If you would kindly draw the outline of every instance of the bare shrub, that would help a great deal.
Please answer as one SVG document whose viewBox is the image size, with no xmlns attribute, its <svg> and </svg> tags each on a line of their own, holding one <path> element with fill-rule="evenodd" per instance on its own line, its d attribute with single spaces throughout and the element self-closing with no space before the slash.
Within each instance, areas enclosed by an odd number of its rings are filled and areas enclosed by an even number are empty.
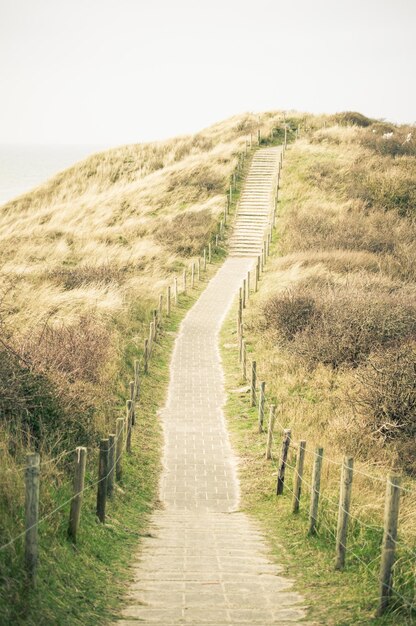
<svg viewBox="0 0 416 626">
<path fill-rule="evenodd" d="M 159 241 L 173 252 L 177 254 L 188 256 L 192 256 L 200 253 L 215 226 L 215 218 L 209 210 L 205 210 L 182 213 L 176 216 L 171 220 L 164 220 L 155 234 L 157 240 Z"/>
<path fill-rule="evenodd" d="M 314 367 L 321 363 L 335 369 L 345 365 L 355 367 L 367 359 L 370 353 L 379 348 L 393 346 L 408 338 L 416 336 L 416 306 L 411 296 L 398 293 L 380 292 L 345 286 L 327 286 L 317 279 L 315 285 L 307 286 L 299 284 L 292 292 L 274 295 L 264 306 L 263 310 L 266 326 L 276 331 L 279 339 L 289 344 L 292 351 L 310 367 Z"/>
<path fill-rule="evenodd" d="M 411 342 L 382 351 L 378 351 L 371 355 L 366 366 L 358 369 L 355 376 L 361 385 L 354 395 L 355 406 L 365 413 L 366 417 L 370 419 L 370 427 L 373 433 L 377 433 L 386 439 L 398 437 L 415 437 L 416 433 L 416 342 Z"/>
<path fill-rule="evenodd" d="M 358 112 L 350 111 L 345 112 L 337 113 L 330 118 L 334 123 L 345 126 L 352 125 L 363 127 L 367 127 L 371 125 L 375 120 L 369 118 Z"/>
<path fill-rule="evenodd" d="M 108 284 L 113 283 L 119 283 L 125 280 L 128 267 L 121 268 L 112 265 L 108 264 L 96 265 L 85 264 L 75 267 L 59 267 L 49 271 L 47 277 L 53 282 L 64 287 L 64 289 L 70 290 L 78 288 L 82 286 L 94 283 Z"/>
</svg>

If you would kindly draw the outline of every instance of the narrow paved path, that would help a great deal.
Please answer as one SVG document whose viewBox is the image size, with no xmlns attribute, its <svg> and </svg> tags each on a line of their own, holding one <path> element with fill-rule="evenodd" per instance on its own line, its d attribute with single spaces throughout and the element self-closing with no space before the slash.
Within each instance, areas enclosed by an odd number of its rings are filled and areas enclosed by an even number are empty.
<svg viewBox="0 0 416 626">
<path fill-rule="evenodd" d="M 164 467 L 160 496 L 164 508 L 153 514 L 151 536 L 143 541 L 141 554 L 134 568 L 134 581 L 129 590 L 128 605 L 119 624 L 133 626 L 138 624 L 168 626 L 187 624 L 208 626 L 294 624 L 304 616 L 299 595 L 291 590 L 291 581 L 279 575 L 279 568 L 269 560 L 263 537 L 253 522 L 243 513 L 238 511 L 239 487 L 236 471 L 236 461 L 230 446 L 222 408 L 225 401 L 222 366 L 218 346 L 218 332 L 244 277 L 253 266 L 253 257 L 229 257 L 184 320 L 176 342 L 171 365 L 171 377 L 167 402 L 162 414 L 165 438 Z M 274 170 L 269 173 L 269 193 L 274 182 Z"/>
</svg>

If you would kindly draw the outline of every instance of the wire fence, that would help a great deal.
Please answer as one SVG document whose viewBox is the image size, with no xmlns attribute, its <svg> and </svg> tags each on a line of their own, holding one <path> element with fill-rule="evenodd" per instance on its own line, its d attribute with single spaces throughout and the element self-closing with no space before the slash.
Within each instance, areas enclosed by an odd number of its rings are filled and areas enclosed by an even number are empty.
<svg viewBox="0 0 416 626">
<path fill-rule="evenodd" d="M 405 609 L 412 618 L 416 609 L 415 557 L 416 550 L 398 537 L 399 505 L 401 498 L 416 496 L 416 489 L 401 484 L 401 477 L 391 474 L 386 478 L 353 466 L 353 459 L 345 456 L 342 461 L 327 455 L 322 448 L 311 449 L 306 443 L 293 441 L 291 428 L 286 421 L 281 405 L 277 415 L 276 404 L 266 394 L 267 383 L 258 380 L 258 363 L 252 357 L 248 363 L 248 354 L 253 357 L 253 351 L 248 352 L 248 345 L 244 330 L 244 311 L 251 296 L 250 285 L 254 285 L 253 291 L 257 292 L 261 273 L 265 271 L 275 219 L 275 212 L 271 219 L 272 227 L 265 235 L 262 251 L 253 270 L 248 275 L 239 291 L 237 314 L 237 334 L 238 360 L 241 371 L 241 379 L 248 384 L 248 403 L 250 408 L 257 411 L 258 430 L 260 438 L 267 434 L 265 458 L 269 460 L 273 469 L 271 476 L 277 477 L 276 490 L 277 497 L 288 496 L 293 499 L 292 514 L 299 514 L 305 495 L 309 497 L 309 511 L 302 512 L 308 523 L 308 535 L 326 532 L 335 545 L 335 568 L 344 570 L 346 559 L 350 557 L 363 568 L 368 576 L 379 588 L 378 596 L 371 599 L 377 607 L 376 612 L 380 617 L 393 602 L 400 603 L 400 610 Z M 358 475 L 369 482 L 383 485 L 387 491 L 384 500 L 384 524 L 371 522 L 352 510 L 351 492 L 353 475 Z M 325 493 L 322 483 L 322 468 L 325 463 L 332 480 L 329 493 Z M 334 470 L 339 482 L 339 499 L 334 498 Z M 366 551 L 358 542 L 365 533 Z M 312 469 L 305 461 L 305 455 L 314 463 Z M 276 191 L 276 197 L 279 189 L 278 179 Z M 347 542 L 353 542 L 353 549 Z"/>
</svg>

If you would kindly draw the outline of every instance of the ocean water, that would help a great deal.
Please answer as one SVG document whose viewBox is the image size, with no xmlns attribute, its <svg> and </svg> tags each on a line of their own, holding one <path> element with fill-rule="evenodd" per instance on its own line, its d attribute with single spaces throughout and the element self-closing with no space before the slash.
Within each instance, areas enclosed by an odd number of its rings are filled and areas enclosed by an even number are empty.
<svg viewBox="0 0 416 626">
<path fill-rule="evenodd" d="M 26 145 L 18 144 L 12 145 L 0 144 L 0 205 L 32 189 L 50 178 L 55 174 L 94 153 L 103 150 L 106 146 L 80 145 Z"/>
</svg>

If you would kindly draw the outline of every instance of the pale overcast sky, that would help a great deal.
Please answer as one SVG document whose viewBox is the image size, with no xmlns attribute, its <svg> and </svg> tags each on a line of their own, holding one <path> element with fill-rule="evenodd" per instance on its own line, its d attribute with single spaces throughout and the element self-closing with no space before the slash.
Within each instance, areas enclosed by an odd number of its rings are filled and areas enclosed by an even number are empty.
<svg viewBox="0 0 416 626">
<path fill-rule="evenodd" d="M 285 109 L 318 112 L 356 110 L 371 116 L 412 123 L 416 120 L 415 35 L 416 0 L 124 0 L 0 0 L 0 143 L 86 143 L 110 145 L 158 139 L 198 130 L 214 122 L 240 112 Z"/>
</svg>

